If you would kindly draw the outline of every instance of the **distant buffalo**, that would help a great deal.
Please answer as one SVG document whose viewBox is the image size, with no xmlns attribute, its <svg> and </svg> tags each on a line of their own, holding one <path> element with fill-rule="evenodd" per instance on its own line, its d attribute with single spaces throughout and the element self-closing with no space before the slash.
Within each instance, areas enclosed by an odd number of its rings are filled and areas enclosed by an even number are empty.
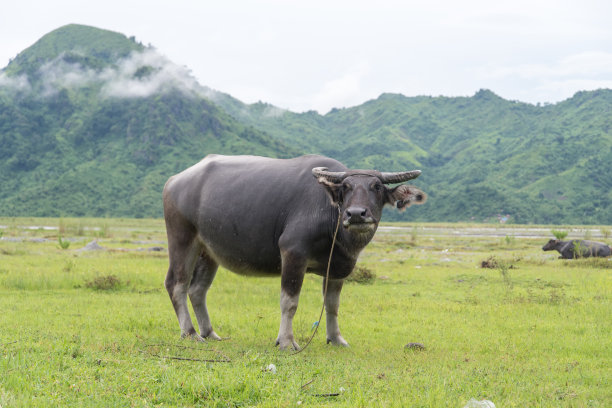
<svg viewBox="0 0 612 408">
<path fill-rule="evenodd" d="M 566 259 L 573 259 L 585 257 L 609 257 L 611 254 L 611 248 L 606 244 L 599 242 L 583 240 L 577 240 L 563 241 L 555 239 L 551 239 L 547 244 L 541 248 L 545 251 L 556 250 L 561 254 L 561 258 Z"/>
</svg>

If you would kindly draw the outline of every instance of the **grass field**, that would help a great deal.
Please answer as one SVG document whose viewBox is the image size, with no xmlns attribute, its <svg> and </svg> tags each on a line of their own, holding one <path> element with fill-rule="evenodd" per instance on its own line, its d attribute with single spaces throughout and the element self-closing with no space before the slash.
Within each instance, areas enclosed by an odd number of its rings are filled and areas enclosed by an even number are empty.
<svg viewBox="0 0 612 408">
<path fill-rule="evenodd" d="M 351 348 L 337 348 L 325 344 L 324 327 L 305 351 L 294 356 L 273 347 L 280 319 L 278 278 L 245 278 L 221 269 L 209 293 L 208 305 L 216 332 L 231 339 L 220 342 L 197 343 L 179 339 L 179 326 L 162 282 L 168 265 L 163 220 L 101 219 L 0 219 L 0 407 L 111 406 L 293 407 L 297 406 L 392 407 L 463 407 L 470 398 L 491 400 L 498 407 L 612 407 L 612 263 L 611 259 L 559 260 L 558 253 L 542 252 L 541 247 L 552 235 L 548 226 L 538 227 L 461 224 L 393 224 L 380 229 L 358 264 L 376 275 L 371 281 L 346 283 L 341 300 L 340 327 Z M 321 310 L 320 278 L 307 275 L 293 327 L 299 343 L 304 345 Z M 574 227 L 569 234 L 611 243 L 610 227 Z M 81 250 L 94 238 L 103 250 Z M 409 342 L 423 343 L 426 350 L 405 349 Z M 276 372 L 265 369 L 273 363 Z"/>
</svg>

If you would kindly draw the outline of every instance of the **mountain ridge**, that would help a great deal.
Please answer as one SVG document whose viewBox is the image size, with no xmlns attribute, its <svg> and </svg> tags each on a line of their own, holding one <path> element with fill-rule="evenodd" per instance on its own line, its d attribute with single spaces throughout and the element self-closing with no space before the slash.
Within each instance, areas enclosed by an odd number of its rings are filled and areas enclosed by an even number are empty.
<svg viewBox="0 0 612 408">
<path fill-rule="evenodd" d="M 0 72 L 0 215 L 161 217 L 161 189 L 166 179 L 210 153 L 233 154 L 256 154 L 277 157 L 289 157 L 310 152 L 331 156 L 354 168 L 373 168 L 390 171 L 419 168 L 424 172 L 414 183 L 429 193 L 429 203 L 401 214 L 386 212 L 385 219 L 411 221 L 492 221 L 502 214 L 517 223 L 612 224 L 612 132 L 612 90 L 581 91 L 565 101 L 543 106 L 505 100 L 489 90 L 479 90 L 472 97 L 416 96 L 386 93 L 355 107 L 334 109 L 322 116 L 316 112 L 295 113 L 261 102 L 249 105 L 198 83 L 185 68 L 176 66 L 151 47 L 145 47 L 122 34 L 80 25 L 68 25 L 53 31 L 22 52 Z"/>
</svg>

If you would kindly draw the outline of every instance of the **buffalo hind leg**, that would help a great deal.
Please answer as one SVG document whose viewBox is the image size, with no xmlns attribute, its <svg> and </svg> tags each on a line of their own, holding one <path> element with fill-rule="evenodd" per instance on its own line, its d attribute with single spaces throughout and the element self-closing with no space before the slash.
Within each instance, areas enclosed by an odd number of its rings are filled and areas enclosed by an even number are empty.
<svg viewBox="0 0 612 408">
<path fill-rule="evenodd" d="M 303 281 L 306 268 L 306 260 L 301 257 L 292 255 L 286 252 L 282 256 L 281 289 L 280 305 L 281 309 L 281 320 L 278 337 L 276 343 L 282 351 L 290 347 L 299 351 L 299 344 L 294 340 L 292 322 L 298 306 L 299 297 Z"/>
<path fill-rule="evenodd" d="M 216 340 L 222 340 L 215 332 L 212 327 L 206 305 L 206 295 L 216 275 L 218 264 L 213 260 L 203 251 L 196 264 L 193 277 L 188 291 L 191 302 L 197 319 L 201 337 Z"/>
<path fill-rule="evenodd" d="M 191 237 L 180 236 L 184 239 L 179 239 L 171 234 L 170 228 L 168 228 L 169 266 L 165 281 L 165 286 L 168 292 L 176 313 L 179 323 L 181 331 L 181 337 L 191 337 L 199 341 L 204 341 L 204 339 L 198 335 L 192 323 L 187 304 L 187 295 L 193 275 L 195 266 L 202 250 L 202 246 L 197 240 L 194 233 Z"/>
<path fill-rule="evenodd" d="M 340 295 L 343 285 L 343 280 L 330 279 L 327 286 L 327 292 L 324 299 L 326 314 L 326 329 L 327 343 L 332 343 L 333 345 L 348 346 L 348 344 L 341 335 L 340 332 L 337 318 L 338 314 L 340 299 Z M 323 293 L 325 290 L 325 278 L 323 278 Z"/>
</svg>

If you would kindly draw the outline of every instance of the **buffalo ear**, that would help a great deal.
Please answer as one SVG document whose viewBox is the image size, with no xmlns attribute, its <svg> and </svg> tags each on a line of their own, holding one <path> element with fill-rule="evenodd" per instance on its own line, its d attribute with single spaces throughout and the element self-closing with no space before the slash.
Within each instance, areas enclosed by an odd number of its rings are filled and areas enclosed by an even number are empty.
<svg viewBox="0 0 612 408">
<path fill-rule="evenodd" d="M 413 204 L 422 204 L 426 202 L 428 195 L 416 187 L 411 185 L 402 184 L 394 188 L 387 189 L 386 199 L 386 203 L 393 205 L 399 210 L 402 211 Z"/>
<path fill-rule="evenodd" d="M 333 205 L 337 205 L 341 201 L 342 191 L 342 184 L 335 183 L 324 177 L 318 177 L 317 180 L 325 189 L 329 196 L 331 200 Z"/>
</svg>

